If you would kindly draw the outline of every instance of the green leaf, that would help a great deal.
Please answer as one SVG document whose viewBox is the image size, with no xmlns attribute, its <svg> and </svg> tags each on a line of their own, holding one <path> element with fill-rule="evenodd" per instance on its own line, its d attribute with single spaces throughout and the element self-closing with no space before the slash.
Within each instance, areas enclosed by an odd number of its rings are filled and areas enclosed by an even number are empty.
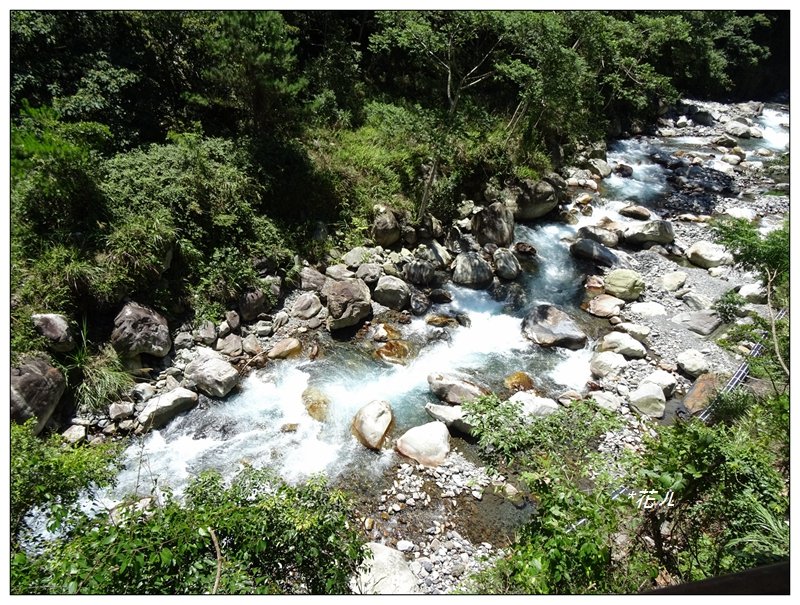
<svg viewBox="0 0 800 605">
<path fill-rule="evenodd" d="M 161 549 L 160 554 L 161 561 L 162 565 L 166 566 L 170 565 L 173 559 L 172 552 L 166 547 Z"/>
</svg>

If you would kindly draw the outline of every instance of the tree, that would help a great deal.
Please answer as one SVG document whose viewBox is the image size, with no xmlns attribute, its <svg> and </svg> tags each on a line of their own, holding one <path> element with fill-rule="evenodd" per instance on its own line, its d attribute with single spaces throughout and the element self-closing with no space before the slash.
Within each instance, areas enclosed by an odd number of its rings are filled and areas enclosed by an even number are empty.
<svg viewBox="0 0 800 605">
<path fill-rule="evenodd" d="M 291 29 L 279 13 L 271 11 L 228 11 L 215 14 L 209 24 L 209 31 L 205 41 L 213 61 L 205 73 L 213 90 L 193 97 L 204 103 L 215 104 L 234 111 L 240 122 L 240 132 L 273 139 L 281 139 L 297 132 L 303 115 L 297 99 L 307 82 L 296 71 L 295 40 Z"/>
<path fill-rule="evenodd" d="M 387 51 L 396 48 L 409 53 L 416 64 L 431 73 L 439 74 L 446 112 L 441 119 L 440 132 L 434 145 L 434 155 L 425 183 L 417 214 L 418 220 L 422 218 L 427 209 L 431 188 L 436 179 L 443 148 L 447 143 L 448 135 L 453 128 L 455 115 L 468 91 L 496 75 L 495 56 L 504 35 L 496 26 L 497 19 L 495 14 L 487 12 L 457 11 L 453 12 L 435 11 L 405 11 L 401 12 L 383 12 L 378 14 L 378 22 L 382 28 L 371 37 L 370 42 L 374 49 Z"/>
</svg>

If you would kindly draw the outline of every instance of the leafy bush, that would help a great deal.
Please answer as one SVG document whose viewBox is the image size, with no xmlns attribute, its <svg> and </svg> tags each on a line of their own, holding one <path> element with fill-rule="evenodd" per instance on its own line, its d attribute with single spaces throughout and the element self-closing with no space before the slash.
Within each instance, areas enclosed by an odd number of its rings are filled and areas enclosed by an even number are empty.
<svg viewBox="0 0 800 605">
<path fill-rule="evenodd" d="M 790 235 L 788 217 L 784 222 L 781 228 L 770 232 L 763 237 L 755 226 L 743 219 L 730 218 L 716 221 L 711 225 L 718 240 L 731 251 L 736 261 L 746 268 L 760 273 L 764 282 L 774 288 L 778 305 L 783 305 L 788 299 L 788 289 L 790 254 Z"/>
<path fill-rule="evenodd" d="M 50 507 L 54 524 L 58 524 L 70 513 L 74 514 L 77 501 L 87 488 L 108 486 L 116 475 L 118 464 L 117 459 L 118 447 L 111 444 L 87 447 L 68 447 L 57 433 L 45 439 L 33 435 L 34 418 L 21 425 L 11 424 L 10 479 L 11 544 L 15 544 L 23 527 L 23 518 L 35 507 Z"/>
<path fill-rule="evenodd" d="M 575 402 L 568 408 L 562 408 L 544 417 L 528 418 L 523 415 L 521 403 L 509 401 L 500 401 L 496 395 L 487 395 L 463 404 L 466 419 L 474 428 L 473 433 L 484 456 L 494 463 L 508 463 L 514 460 L 523 468 L 537 460 L 537 454 L 543 452 L 565 461 L 582 461 L 596 446 L 598 439 L 606 432 L 621 426 L 621 420 L 612 413 L 596 405 L 590 400 Z"/>
<path fill-rule="evenodd" d="M 597 480 L 591 492 L 581 488 L 580 483 L 586 479 L 581 470 L 575 472 L 566 468 L 557 456 L 545 455 L 540 460 L 537 471 L 524 474 L 536 499 L 536 511 L 531 521 L 522 527 L 509 554 L 471 579 L 469 586 L 471 592 L 498 594 L 573 594 L 635 592 L 650 584 L 658 571 L 657 564 L 638 534 L 638 526 L 641 521 L 636 515 L 630 498 L 612 499 L 611 494 L 614 486 L 603 480 Z"/>
<path fill-rule="evenodd" d="M 758 566 L 788 556 L 788 551 L 780 551 L 779 543 L 774 543 L 767 549 L 760 548 L 747 552 L 734 547 L 739 541 L 758 529 L 760 508 L 768 510 L 770 515 L 782 518 L 788 513 L 788 501 L 783 478 L 775 466 L 776 457 L 772 450 L 772 437 L 764 432 L 764 409 L 759 405 L 730 426 L 722 424 L 707 426 L 700 421 L 680 422 L 659 432 L 661 437 L 649 447 L 643 461 L 642 477 L 645 488 L 663 494 L 670 490 L 674 493 L 675 507 L 651 510 L 650 536 L 656 541 L 657 555 L 670 572 L 684 581 L 693 581 Z M 665 520 L 672 526 L 669 548 L 657 534 Z"/>
<path fill-rule="evenodd" d="M 320 479 L 296 487 L 285 484 L 266 471 L 246 468 L 227 487 L 218 473 L 204 473 L 188 487 L 185 507 L 168 495 L 164 505 L 142 510 L 132 505 L 120 509 L 113 524 L 106 514 L 83 519 L 65 539 L 51 543 L 41 557 L 18 555 L 12 563 L 12 592 L 34 594 L 259 594 L 288 593 L 313 594 L 349 592 L 348 581 L 366 554 L 350 517 L 352 506 L 341 492 L 328 489 Z"/>
<path fill-rule="evenodd" d="M 741 313 L 746 300 L 737 292 L 731 290 L 722 295 L 713 305 L 713 309 L 716 310 L 723 322 L 728 323 L 732 323 Z"/>
<path fill-rule="evenodd" d="M 732 391 L 724 393 L 720 392 L 713 400 L 712 406 L 713 419 L 718 422 L 722 422 L 729 425 L 746 414 L 748 410 L 756 401 L 755 396 L 749 391 L 744 388 L 740 387 Z"/>
</svg>

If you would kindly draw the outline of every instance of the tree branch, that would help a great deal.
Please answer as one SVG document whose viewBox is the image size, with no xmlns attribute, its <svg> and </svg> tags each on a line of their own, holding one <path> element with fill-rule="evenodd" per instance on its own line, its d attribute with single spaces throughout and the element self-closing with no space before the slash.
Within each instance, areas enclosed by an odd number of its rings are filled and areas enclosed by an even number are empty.
<svg viewBox="0 0 800 605">
<path fill-rule="evenodd" d="M 771 294 L 773 282 L 777 276 L 777 270 L 771 271 L 767 269 L 766 271 L 767 277 L 766 292 L 767 290 L 767 307 L 769 315 L 773 345 L 776 357 L 782 368 L 788 380 L 790 377 L 790 372 L 780 352 L 779 342 L 777 333 L 776 320 L 773 312 Z"/>
<path fill-rule="evenodd" d="M 462 79 L 462 84 L 461 89 L 464 90 L 477 84 L 489 77 L 495 74 L 495 70 L 491 70 L 485 73 L 478 76 L 473 77 L 469 83 L 465 84 L 466 78 Z"/>
<path fill-rule="evenodd" d="M 209 527 L 208 529 L 212 539 L 215 548 L 216 554 L 217 564 L 216 575 L 214 585 L 211 594 L 216 594 L 218 589 L 221 575 L 222 563 L 222 558 L 218 540 L 213 528 Z"/>
</svg>

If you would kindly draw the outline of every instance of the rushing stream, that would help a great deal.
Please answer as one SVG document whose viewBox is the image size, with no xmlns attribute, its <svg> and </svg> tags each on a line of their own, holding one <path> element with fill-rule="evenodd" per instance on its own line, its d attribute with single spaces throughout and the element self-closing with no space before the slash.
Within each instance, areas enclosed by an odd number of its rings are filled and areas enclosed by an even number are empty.
<svg viewBox="0 0 800 605">
<path fill-rule="evenodd" d="M 466 314 L 470 325 L 446 329 L 432 327 L 419 317 L 407 325 L 396 326 L 415 352 L 404 365 L 390 364 L 375 357 L 371 349 L 354 342 L 338 342 L 321 333 L 321 357 L 315 360 L 291 360 L 274 363 L 249 375 L 236 393 L 226 399 L 199 406 L 128 447 L 125 466 L 114 491 L 106 496 L 111 502 L 133 492 L 148 493 L 156 480 L 159 486 L 169 485 L 179 496 L 188 479 L 205 469 L 217 469 L 229 477 L 244 463 L 274 468 L 285 480 L 300 481 L 318 472 L 334 478 L 353 473 L 379 476 L 401 457 L 390 449 L 377 453 L 364 449 L 349 432 L 355 411 L 373 399 L 389 400 L 395 415 L 394 437 L 412 427 L 430 421 L 424 404 L 435 401 L 426 381 L 430 372 L 465 372 L 497 389 L 509 373 L 526 370 L 549 397 L 570 388 L 581 390 L 590 377 L 589 369 L 593 340 L 582 350 L 542 349 L 522 336 L 521 319 L 532 306 L 543 303 L 558 304 L 584 324 L 592 320 L 580 309 L 586 265 L 569 254 L 569 240 L 580 226 L 608 217 L 624 225 L 628 220 L 616 212 L 629 201 L 653 207 L 669 189 L 665 169 L 648 157 L 655 145 L 667 149 L 682 147 L 708 148 L 708 139 L 685 137 L 668 140 L 636 139 L 614 142 L 607 155 L 611 167 L 623 162 L 635 168 L 632 179 L 613 175 L 603 181 L 603 199 L 590 217 L 582 217 L 577 225 L 549 222 L 516 226 L 516 240 L 532 244 L 538 250 L 538 261 L 519 278 L 513 302 L 495 300 L 488 291 L 475 291 L 447 284 L 454 301 L 434 307 L 433 312 L 450 315 Z M 759 146 L 782 151 L 788 142 L 788 114 L 768 107 L 758 121 L 765 138 L 746 142 L 749 155 Z M 301 396 L 310 385 L 322 391 L 330 401 L 327 421 L 322 424 L 308 415 Z"/>
</svg>

